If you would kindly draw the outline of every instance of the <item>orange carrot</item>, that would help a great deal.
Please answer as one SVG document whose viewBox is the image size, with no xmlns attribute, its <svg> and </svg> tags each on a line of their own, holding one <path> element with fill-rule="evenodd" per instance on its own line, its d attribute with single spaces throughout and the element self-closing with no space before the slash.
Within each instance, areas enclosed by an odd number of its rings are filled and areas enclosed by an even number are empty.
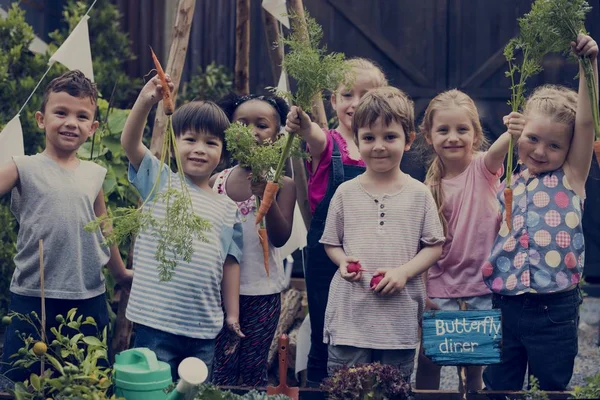
<svg viewBox="0 0 600 400">
<path fill-rule="evenodd" d="M 507 187 L 504 191 L 505 204 L 506 216 L 506 220 L 509 231 L 513 230 L 512 229 L 512 214 L 513 196 L 513 192 L 511 188 Z"/>
<path fill-rule="evenodd" d="M 270 277 L 269 260 L 269 248 L 267 232 L 266 228 L 262 227 L 259 227 L 258 230 L 259 239 L 262 246 L 263 252 L 263 256 L 265 269 L 268 277 L 269 275 Z"/>
<path fill-rule="evenodd" d="M 600 163 L 600 140 L 596 140 L 594 143 L 594 150 L 597 160 L 598 163 Z"/>
<path fill-rule="evenodd" d="M 152 48 L 150 48 L 153 61 L 159 78 L 163 89 L 163 108 L 166 115 L 172 115 L 174 111 L 174 105 L 172 95 L 167 82 L 165 73 Z"/>
<path fill-rule="evenodd" d="M 268 181 L 266 185 L 260 205 L 259 209 L 257 212 L 255 220 L 255 224 L 259 224 L 265 216 L 270 208 L 276 196 L 279 189 L 278 183 L 272 181 Z"/>
</svg>

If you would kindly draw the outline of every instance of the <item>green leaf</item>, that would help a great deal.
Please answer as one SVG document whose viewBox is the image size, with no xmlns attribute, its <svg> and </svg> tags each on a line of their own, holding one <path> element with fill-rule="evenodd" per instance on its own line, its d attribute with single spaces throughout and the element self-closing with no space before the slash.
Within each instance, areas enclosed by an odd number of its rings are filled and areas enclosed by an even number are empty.
<svg viewBox="0 0 600 400">
<path fill-rule="evenodd" d="M 32 373 L 30 376 L 30 381 L 31 385 L 36 391 L 40 391 L 41 386 L 40 381 L 40 377 L 36 374 Z"/>
<path fill-rule="evenodd" d="M 126 110 L 118 109 L 113 108 L 109 116 L 107 124 L 109 131 L 113 134 L 118 134 L 122 133 L 126 121 L 129 114 L 130 110 Z"/>
<path fill-rule="evenodd" d="M 73 319 L 77 310 L 77 308 L 72 308 L 68 311 L 67 315 L 67 319 L 70 321 L 73 321 Z"/>
<path fill-rule="evenodd" d="M 87 345 L 94 346 L 102 346 L 102 342 L 96 337 L 92 336 L 87 336 L 83 338 L 83 340 Z"/>
<path fill-rule="evenodd" d="M 115 173 L 115 172 L 112 167 L 109 167 L 103 183 L 103 191 L 105 195 L 105 196 L 109 196 L 116 190 L 117 186 L 117 179 Z"/>
<path fill-rule="evenodd" d="M 56 358 L 49 354 L 46 354 L 46 358 L 58 372 L 62 375 L 64 375 L 64 371 L 62 366 L 61 364 Z"/>
</svg>

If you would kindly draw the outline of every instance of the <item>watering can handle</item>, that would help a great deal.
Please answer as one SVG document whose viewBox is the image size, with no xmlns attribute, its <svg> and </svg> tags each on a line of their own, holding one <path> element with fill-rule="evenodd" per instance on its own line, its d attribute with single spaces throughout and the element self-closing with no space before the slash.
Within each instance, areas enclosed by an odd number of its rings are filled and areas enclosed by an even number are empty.
<svg viewBox="0 0 600 400">
<path fill-rule="evenodd" d="M 132 361 L 140 362 L 141 360 L 140 364 L 145 364 L 148 366 L 148 370 L 154 371 L 159 369 L 159 364 L 155 353 L 149 349 L 145 348 L 139 348 L 135 349 L 132 349 L 131 353 Z"/>
</svg>

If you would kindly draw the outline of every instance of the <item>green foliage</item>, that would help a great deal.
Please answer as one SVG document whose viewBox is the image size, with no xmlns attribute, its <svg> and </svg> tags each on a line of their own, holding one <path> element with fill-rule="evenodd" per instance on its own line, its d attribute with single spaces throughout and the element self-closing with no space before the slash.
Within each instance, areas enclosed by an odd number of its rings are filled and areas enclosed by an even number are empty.
<svg viewBox="0 0 600 400">
<path fill-rule="evenodd" d="M 130 40 L 119 24 L 120 16 L 117 6 L 109 0 L 99 0 L 90 12 L 88 21 L 94 76 L 100 92 L 104 98 L 112 97 L 114 105 L 125 108 L 130 105 L 131 100 L 135 98 L 137 90 L 140 84 L 139 80 L 131 78 L 125 73 L 127 62 L 136 59 L 130 48 Z M 74 0 L 67 0 L 63 13 L 65 23 L 62 28 L 50 34 L 54 43 L 50 45 L 50 51 L 54 52 L 64 41 L 86 13 L 93 0 L 78 1 Z M 112 96 L 114 86 L 117 85 L 117 89 Z"/>
<path fill-rule="evenodd" d="M 211 384 L 202 384 L 200 387 L 195 399 L 200 400 L 285 400 L 290 398 L 284 395 L 268 395 L 263 392 L 259 392 L 255 390 L 249 392 L 242 396 L 233 393 L 229 391 L 224 391 Z"/>
<path fill-rule="evenodd" d="M 171 171 L 171 159 L 167 154 L 173 149 L 180 184 L 178 189 L 172 185 L 170 173 L 166 183 L 161 181 L 161 175 L 157 174 L 154 184 L 147 197 L 139 208 L 127 207 L 119 207 L 104 216 L 97 218 L 86 226 L 86 230 L 93 231 L 103 228 L 107 224 L 112 225 L 113 229 L 105 233 L 105 245 L 119 244 L 128 238 L 136 235 L 143 230 L 150 232 L 157 240 L 155 258 L 159 263 L 159 277 L 161 281 L 171 280 L 178 258 L 190 263 L 194 250 L 193 245 L 195 240 L 208 241 L 204 233 L 211 228 L 211 224 L 194 213 L 192 202 L 177 149 L 176 141 L 172 126 L 171 117 L 168 118 L 167 132 L 163 136 L 162 153 L 160 159 L 161 166 L 166 164 Z M 152 211 L 158 202 L 166 204 L 165 218 L 155 218 Z"/>
<path fill-rule="evenodd" d="M 250 169 L 253 175 L 253 180 L 257 181 L 261 179 L 272 180 L 274 173 L 284 149 L 286 142 L 286 136 L 282 135 L 273 143 L 270 142 L 259 144 L 256 139 L 252 127 L 235 121 L 225 132 L 228 149 L 233 159 L 237 161 L 240 166 Z M 299 138 L 294 137 L 291 150 L 291 156 L 303 158 L 307 155 L 301 150 Z"/>
<path fill-rule="evenodd" d="M 232 91 L 233 85 L 233 78 L 232 74 L 225 66 L 217 65 L 212 61 L 211 64 L 207 65 L 205 71 L 199 66 L 195 74 L 192 75 L 189 81 L 185 83 L 177 99 L 180 105 L 194 100 L 204 100 L 217 101 L 227 94 Z"/>
<path fill-rule="evenodd" d="M 107 392 L 111 385 L 111 369 L 98 365 L 98 361 L 108 362 L 107 334 L 106 328 L 95 336 L 85 336 L 81 331 L 82 326 L 89 325 L 98 328 L 95 320 L 91 317 L 76 316 L 76 308 L 69 310 L 66 317 L 59 314 L 56 318 L 59 325 L 50 329 L 54 339 L 48 343 L 40 342 L 29 335 L 18 334 L 23 341 L 23 347 L 15 354 L 10 357 L 14 368 L 28 368 L 35 364 L 42 362 L 45 370 L 42 376 L 32 373 L 29 379 L 23 382 L 16 382 L 12 394 L 16 399 L 29 400 L 44 398 L 58 398 L 63 399 L 88 398 L 107 399 Z M 8 313 L 9 318 L 16 318 L 29 324 L 34 327 L 37 337 L 41 337 L 41 323 L 36 313 L 26 314 Z M 75 331 L 74 335 L 70 336 L 63 333 L 68 327 Z M 41 345 L 46 351 L 41 354 L 33 348 Z M 117 399 L 113 395 L 110 399 Z"/>
<path fill-rule="evenodd" d="M 574 389 L 574 394 L 572 398 L 577 399 L 595 399 L 600 398 L 600 373 L 593 376 L 585 378 L 587 384 L 583 386 L 576 386 Z"/>
<path fill-rule="evenodd" d="M 327 53 L 326 46 L 319 47 L 323 34 L 322 29 L 318 23 L 306 13 L 307 37 L 299 27 L 301 24 L 300 17 L 294 14 L 290 15 L 293 30 L 288 38 L 282 38 L 282 44 L 288 47 L 288 51 L 283 60 L 283 66 L 288 74 L 297 81 L 297 90 L 295 94 L 282 92 L 277 94 L 289 99 L 292 103 L 305 110 L 310 111 L 314 97 L 327 89 L 335 90 L 343 81 L 349 69 L 342 53 Z"/>
</svg>

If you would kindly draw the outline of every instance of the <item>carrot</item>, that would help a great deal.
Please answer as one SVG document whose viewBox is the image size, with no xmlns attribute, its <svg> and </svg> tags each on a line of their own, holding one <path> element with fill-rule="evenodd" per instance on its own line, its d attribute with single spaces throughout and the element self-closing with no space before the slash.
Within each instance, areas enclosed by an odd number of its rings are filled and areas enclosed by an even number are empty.
<svg viewBox="0 0 600 400">
<path fill-rule="evenodd" d="M 265 269 L 268 277 L 269 275 L 270 277 L 269 260 L 269 248 L 267 232 L 266 228 L 262 227 L 259 227 L 258 232 L 260 242 L 262 246 L 264 263 Z"/>
<path fill-rule="evenodd" d="M 276 196 L 279 189 L 279 184 L 275 181 L 268 181 L 266 185 L 260 205 L 255 220 L 255 224 L 259 224 L 263 219 L 267 213 L 271 206 Z"/>
<path fill-rule="evenodd" d="M 598 163 L 600 163 L 600 140 L 596 140 L 594 143 L 594 150 L 597 160 Z"/>
<path fill-rule="evenodd" d="M 506 220 L 509 231 L 513 230 L 512 229 L 512 214 L 513 196 L 513 192 L 511 188 L 507 187 L 504 191 L 505 204 L 506 216 Z"/>
<path fill-rule="evenodd" d="M 172 115 L 174 112 L 174 105 L 172 96 L 167 82 L 165 73 L 152 48 L 150 48 L 153 61 L 159 78 L 163 89 L 163 108 L 166 115 Z"/>
</svg>

